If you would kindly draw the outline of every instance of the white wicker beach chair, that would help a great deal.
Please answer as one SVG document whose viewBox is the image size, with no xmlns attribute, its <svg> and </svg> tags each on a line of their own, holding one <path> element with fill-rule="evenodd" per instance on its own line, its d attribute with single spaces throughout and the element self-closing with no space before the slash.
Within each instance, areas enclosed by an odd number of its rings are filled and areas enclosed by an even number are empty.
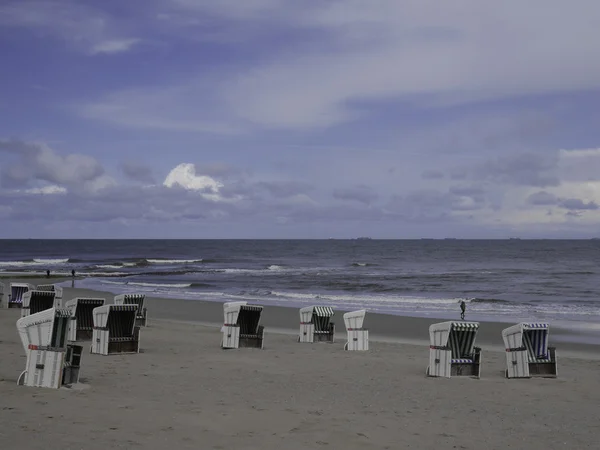
<svg viewBox="0 0 600 450">
<path fill-rule="evenodd" d="M 62 308 L 63 306 L 62 302 L 63 298 L 63 288 L 54 284 L 40 284 L 36 286 L 36 290 L 41 291 L 50 291 L 55 293 L 55 301 L 54 308 Z"/>
<path fill-rule="evenodd" d="M 365 351 L 369 350 L 369 330 L 363 327 L 363 322 L 366 314 L 366 310 L 364 310 L 359 310 L 345 313 L 343 316 L 347 332 L 347 341 L 344 348 L 345 350 L 354 351 Z"/>
<path fill-rule="evenodd" d="M 114 304 L 120 305 L 127 304 L 133 304 L 138 306 L 138 310 L 136 320 L 136 326 L 145 327 L 147 326 L 147 309 L 144 305 L 145 299 L 145 294 L 121 294 L 114 297 Z"/>
<path fill-rule="evenodd" d="M 65 306 L 71 313 L 71 319 L 69 327 L 68 338 L 69 341 L 88 341 L 92 339 L 93 329 L 94 325 L 93 312 L 94 308 L 104 305 L 105 301 L 103 298 L 84 298 L 78 297 L 71 300 L 67 301 Z"/>
<path fill-rule="evenodd" d="M 27 356 L 26 367 L 19 377 L 16 384 L 37 387 L 60 388 L 61 386 L 78 382 L 82 350 L 82 346 L 67 344 L 67 330 L 71 312 L 65 309 L 50 308 L 44 311 L 29 315 L 18 320 L 16 325 Z"/>
<path fill-rule="evenodd" d="M 55 307 L 55 293 L 51 291 L 42 291 L 35 289 L 37 290 L 29 290 L 23 294 L 22 302 L 21 317 L 25 317 Z"/>
<path fill-rule="evenodd" d="M 298 342 L 304 343 L 323 342 L 334 342 L 334 336 L 335 326 L 331 319 L 334 315 L 334 311 L 331 307 L 321 306 L 308 306 L 300 309 L 300 330 Z"/>
<path fill-rule="evenodd" d="M 469 376 L 480 378 L 481 349 L 474 345 L 479 326 L 477 322 L 449 322 L 433 324 L 429 327 L 430 341 L 430 351 L 429 364 L 427 371 L 427 376 L 438 377 Z"/>
<path fill-rule="evenodd" d="M 104 355 L 130 353 L 139 353 L 140 343 L 140 327 L 136 326 L 137 305 L 117 305 L 111 304 L 98 307 L 93 310 L 93 318 L 94 324 L 91 349 L 91 353 Z"/>
<path fill-rule="evenodd" d="M 28 283 L 10 283 L 10 293 L 7 305 L 8 308 L 21 308 L 23 300 L 23 294 L 28 291 L 36 288 L 33 285 Z"/>
<path fill-rule="evenodd" d="M 505 374 L 507 378 L 557 377 L 557 365 L 556 348 L 548 346 L 549 326 L 547 323 L 519 323 L 502 331 L 502 335 L 506 350 L 507 368 Z"/>
<path fill-rule="evenodd" d="M 264 336 L 264 327 L 259 324 L 263 307 L 256 305 L 248 305 L 247 302 L 230 302 L 224 304 L 224 324 L 221 329 L 223 336 L 221 345 L 223 349 L 240 348 L 263 348 Z"/>
</svg>

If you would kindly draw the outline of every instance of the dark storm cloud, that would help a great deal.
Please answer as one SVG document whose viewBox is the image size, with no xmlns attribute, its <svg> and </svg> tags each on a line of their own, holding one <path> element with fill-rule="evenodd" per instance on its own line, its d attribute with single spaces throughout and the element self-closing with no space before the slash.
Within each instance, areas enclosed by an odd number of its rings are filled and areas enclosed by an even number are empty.
<svg viewBox="0 0 600 450">
<path fill-rule="evenodd" d="M 576 211 L 595 210 L 599 209 L 598 204 L 592 201 L 586 202 L 577 198 L 560 198 L 552 194 L 545 191 L 541 191 L 530 195 L 527 199 L 527 203 L 538 206 L 556 206 L 571 211 Z"/>
<path fill-rule="evenodd" d="M 121 168 L 124 174 L 130 179 L 136 181 L 147 183 L 154 183 L 155 179 L 151 168 L 147 165 L 131 161 L 127 161 L 122 164 Z"/>
<path fill-rule="evenodd" d="M 480 178 L 505 184 L 540 187 L 557 186 L 561 183 L 557 174 L 558 166 L 558 154 L 549 155 L 530 153 L 521 154 L 499 157 L 488 162 L 477 168 L 474 174 L 476 178 Z"/>
<path fill-rule="evenodd" d="M 86 155 L 78 154 L 59 155 L 45 144 L 13 140 L 0 140 L 0 153 L 3 153 L 16 156 L 16 160 L 10 159 L 3 164 L 2 174 L 3 180 L 2 185 L 5 186 L 11 182 L 24 186 L 33 181 L 43 181 L 55 184 L 77 186 L 97 179 L 104 174 L 104 167 L 94 158 Z"/>
<path fill-rule="evenodd" d="M 593 201 L 585 202 L 583 200 L 575 198 L 563 199 L 565 200 L 560 201 L 559 206 L 571 211 L 593 210 L 597 210 L 599 208 L 597 204 Z"/>
<path fill-rule="evenodd" d="M 333 192 L 333 197 L 338 200 L 353 201 L 365 204 L 370 204 L 377 200 L 378 196 L 376 192 L 371 188 L 367 186 L 361 185 L 356 187 L 336 189 Z"/>
<path fill-rule="evenodd" d="M 552 194 L 545 191 L 540 191 L 530 195 L 527 199 L 527 203 L 534 205 L 543 205 L 545 206 L 558 204 L 559 200 L 556 196 Z"/>
</svg>

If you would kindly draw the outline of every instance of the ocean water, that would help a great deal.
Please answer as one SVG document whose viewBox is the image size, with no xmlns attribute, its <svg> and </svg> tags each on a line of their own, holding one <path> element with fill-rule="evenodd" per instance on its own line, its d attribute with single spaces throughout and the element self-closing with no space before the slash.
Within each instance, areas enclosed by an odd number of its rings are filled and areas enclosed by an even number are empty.
<svg viewBox="0 0 600 450">
<path fill-rule="evenodd" d="M 301 306 L 321 304 L 343 309 L 365 308 L 369 311 L 423 317 L 458 318 L 460 300 L 467 302 L 467 319 L 504 321 L 539 320 L 575 324 L 583 328 L 600 324 L 600 240 L 559 241 L 555 240 L 213 240 L 2 240 L 0 244 L 0 272 L 45 274 L 47 268 L 54 274 L 69 275 L 73 268 L 82 279 L 77 279 L 76 286 L 110 291 L 116 293 L 143 292 L 150 296 L 207 300 L 220 302 L 242 300 L 266 305 Z"/>
</svg>

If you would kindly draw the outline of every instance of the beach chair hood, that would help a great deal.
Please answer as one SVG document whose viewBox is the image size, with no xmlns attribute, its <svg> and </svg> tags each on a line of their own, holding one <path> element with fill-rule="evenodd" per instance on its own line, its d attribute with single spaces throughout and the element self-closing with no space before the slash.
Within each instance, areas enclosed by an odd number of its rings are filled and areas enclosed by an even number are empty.
<svg viewBox="0 0 600 450">
<path fill-rule="evenodd" d="M 18 332 L 25 350 L 27 352 L 30 346 L 60 348 L 65 348 L 67 341 L 67 333 L 68 321 L 70 317 L 70 312 L 65 309 L 60 309 L 52 308 L 41 312 L 24 317 L 18 320 L 16 324 Z"/>
</svg>

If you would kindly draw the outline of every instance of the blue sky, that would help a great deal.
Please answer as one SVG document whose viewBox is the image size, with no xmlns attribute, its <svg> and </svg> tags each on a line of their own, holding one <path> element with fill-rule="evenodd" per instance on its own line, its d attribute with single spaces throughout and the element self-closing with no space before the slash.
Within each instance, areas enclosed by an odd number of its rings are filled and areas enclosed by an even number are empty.
<svg viewBox="0 0 600 450">
<path fill-rule="evenodd" d="M 250 0 L 4 1 L 0 3 L 0 218 L 3 237 L 343 238 L 364 235 L 386 238 L 451 237 L 590 237 L 598 235 L 600 205 L 600 5 L 592 0 L 530 2 L 465 0 L 450 2 L 386 0 Z"/>
</svg>

